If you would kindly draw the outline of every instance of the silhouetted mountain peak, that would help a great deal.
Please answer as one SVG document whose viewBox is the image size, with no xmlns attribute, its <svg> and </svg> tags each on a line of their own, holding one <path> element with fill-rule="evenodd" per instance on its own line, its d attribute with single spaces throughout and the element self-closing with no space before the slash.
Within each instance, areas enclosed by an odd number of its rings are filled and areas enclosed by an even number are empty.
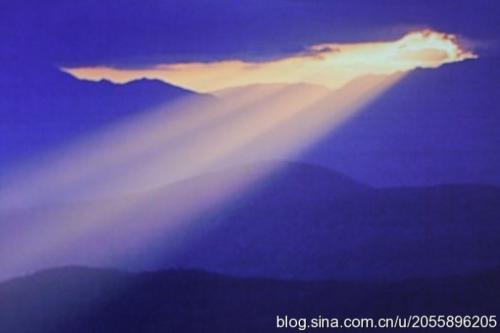
<svg viewBox="0 0 500 333">
<path fill-rule="evenodd" d="M 211 172 L 180 181 L 166 187 L 162 191 L 169 193 L 182 193 L 188 197 L 196 196 L 202 193 L 216 192 L 228 184 L 247 184 L 250 190 L 242 192 L 240 200 L 252 200 L 272 202 L 311 202 L 325 200 L 367 191 L 371 188 L 344 175 L 323 167 L 311 164 L 297 162 L 277 161 L 262 161 L 253 163 L 235 166 Z"/>
<path fill-rule="evenodd" d="M 0 88 L 4 97 L 0 100 L 0 116 L 5 120 L 0 126 L 2 144 L 0 148 L 0 161 L 5 165 L 33 152 L 39 153 L 69 143 L 80 135 L 91 132 L 121 120 L 129 116 L 146 112 L 180 98 L 209 98 L 209 95 L 204 95 L 157 80 L 144 79 L 132 81 L 124 84 L 118 84 L 105 80 L 98 81 L 80 80 L 53 66 L 36 66 L 32 68 L 21 67 L 3 72 L 0 78 Z"/>
</svg>

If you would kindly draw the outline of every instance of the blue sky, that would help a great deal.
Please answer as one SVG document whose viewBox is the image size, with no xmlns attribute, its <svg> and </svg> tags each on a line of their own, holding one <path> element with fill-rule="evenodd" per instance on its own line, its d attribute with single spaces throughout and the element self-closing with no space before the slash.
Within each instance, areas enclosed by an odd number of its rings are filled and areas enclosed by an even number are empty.
<svg viewBox="0 0 500 333">
<path fill-rule="evenodd" d="M 297 52 L 313 44 L 329 42 L 347 42 L 391 39 L 399 37 L 405 32 L 419 28 L 429 28 L 459 35 L 475 42 L 475 47 L 485 48 L 480 55 L 497 54 L 496 45 L 500 4 L 496 1 L 479 0 L 473 1 L 405 1 L 385 0 L 373 1 L 361 0 L 353 1 L 299 0 L 253 0 L 249 1 L 211 0 L 188 1 L 184 0 L 122 1 L 97 0 L 77 1 L 12 1 L 3 1 L 0 19 L 0 37 L 3 42 L 3 55 L 9 60 L 15 59 L 31 63 L 39 62 L 60 65 L 113 65 L 134 67 L 162 62 L 203 61 L 232 58 L 249 60 L 270 59 Z"/>
</svg>

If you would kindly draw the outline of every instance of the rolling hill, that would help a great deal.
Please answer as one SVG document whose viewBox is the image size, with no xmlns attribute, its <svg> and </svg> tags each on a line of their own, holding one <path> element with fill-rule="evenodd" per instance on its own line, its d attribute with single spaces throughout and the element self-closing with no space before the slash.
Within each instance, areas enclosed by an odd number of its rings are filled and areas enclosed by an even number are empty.
<svg viewBox="0 0 500 333">
<path fill-rule="evenodd" d="M 420 314 L 438 314 L 449 315 L 461 314 L 496 315 L 500 309 L 500 273 L 498 269 L 476 274 L 435 279 L 409 280 L 391 283 L 358 283 L 339 281 L 307 281 L 302 282 L 264 279 L 235 278 L 198 271 L 168 271 L 134 274 L 117 271 L 76 267 L 67 267 L 40 272 L 0 284 L 0 331 L 23 333 L 74 332 L 190 332 L 205 331 L 228 332 L 271 332 L 284 330 L 276 328 L 276 316 L 293 318 L 328 318 L 363 317 L 382 318 Z"/>
<path fill-rule="evenodd" d="M 500 255 L 499 241 L 500 229 L 500 188 L 480 185 L 449 185 L 415 188 L 371 188 L 325 168 L 297 163 L 269 162 L 275 171 L 271 176 L 257 182 L 247 191 L 221 202 L 216 201 L 222 190 L 231 179 L 253 178 L 259 168 L 258 164 L 238 167 L 193 178 L 135 197 L 80 203 L 3 212 L 0 243 L 13 245 L 18 250 L 19 260 L 33 259 L 25 265 L 9 271 L 9 262 L 16 263 L 15 254 L 2 247 L 3 277 L 15 276 L 27 271 L 69 264 L 92 265 L 138 270 L 154 270 L 173 267 L 200 269 L 234 275 L 302 279 L 335 278 L 362 280 L 431 277 L 470 273 L 498 266 Z M 108 221 L 93 220 L 93 214 L 104 214 L 109 207 L 127 207 L 126 213 Z M 196 204 L 208 201 L 213 203 L 194 214 Z M 39 229 L 32 238 L 23 238 L 23 234 L 29 234 Z M 18 225 L 23 225 L 23 231 L 15 232 Z M 8 237 L 17 234 L 15 243 Z M 89 228 L 88 234 L 77 232 Z"/>
</svg>

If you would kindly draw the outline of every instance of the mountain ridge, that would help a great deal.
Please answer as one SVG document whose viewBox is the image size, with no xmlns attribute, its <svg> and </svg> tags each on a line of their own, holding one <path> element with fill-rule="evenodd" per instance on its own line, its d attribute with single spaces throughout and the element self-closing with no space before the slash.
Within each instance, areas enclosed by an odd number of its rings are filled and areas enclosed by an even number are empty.
<svg viewBox="0 0 500 333">
<path fill-rule="evenodd" d="M 96 82 L 81 80 L 55 67 L 38 67 L 32 68 L 16 67 L 5 72 L 0 79 L 0 89 L 4 97 L 0 101 L 0 114 L 3 120 L 0 126 L 0 162 L 5 165 L 17 162 L 23 158 L 51 150 L 73 141 L 132 115 L 136 115 L 182 98 L 214 98 L 209 95 L 201 94 L 157 80 L 142 79 L 122 84 L 116 84 L 105 80 Z"/>
</svg>

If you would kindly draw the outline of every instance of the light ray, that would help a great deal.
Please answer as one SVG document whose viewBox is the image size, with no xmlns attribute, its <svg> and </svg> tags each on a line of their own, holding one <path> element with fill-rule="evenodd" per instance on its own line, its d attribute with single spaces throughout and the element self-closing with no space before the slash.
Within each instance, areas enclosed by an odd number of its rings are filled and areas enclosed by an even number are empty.
<svg viewBox="0 0 500 333">
<path fill-rule="evenodd" d="M 210 99 L 199 101 L 184 101 L 174 107 L 182 106 L 182 111 L 172 113 L 159 111 L 115 125 L 110 129 L 94 138 L 70 147 L 59 158 L 53 156 L 55 163 L 44 165 L 42 172 L 34 166 L 32 175 L 24 174 L 13 180 L 12 187 L 0 191 L 0 198 L 11 198 L 13 192 L 20 203 L 38 204 L 39 208 L 9 210 L 3 216 L 11 221 L 2 228 L 16 230 L 16 223 L 25 223 L 21 231 L 5 233 L 0 242 L 0 260 L 4 263 L 2 269 L 3 274 L 56 265 L 70 264 L 117 265 L 123 262 L 130 264 L 130 257 L 157 243 L 154 239 L 171 236 L 175 244 L 176 235 L 194 227 L 188 221 L 194 221 L 239 195 L 274 171 L 272 164 L 212 183 L 197 184 L 194 190 L 185 189 L 190 183 L 176 181 L 230 166 L 295 153 L 312 143 L 397 81 L 402 75 L 363 80 L 338 91 L 300 85 L 270 87 L 271 91 L 259 87 L 248 91 L 236 89 L 219 93 L 224 103 Z M 36 190 L 39 186 L 49 186 L 54 200 L 64 201 L 69 193 L 77 193 L 73 201 L 62 205 L 40 204 L 44 202 L 43 193 Z M 76 203 L 77 198 L 86 199 L 85 203 Z M 83 169 L 79 163 L 90 161 Z M 264 141 L 270 134 L 272 141 Z M 23 251 L 12 251 L 20 246 Z M 159 187 L 172 184 L 164 190 Z M 110 197 L 103 200 L 103 193 Z M 101 168 L 109 169 L 102 174 Z M 183 247 L 178 242 L 174 247 Z"/>
<path fill-rule="evenodd" d="M 339 55 L 330 44 L 311 47 L 308 53 L 289 60 L 300 75 L 291 77 L 292 84 L 260 84 L 248 87 L 232 88 L 215 92 L 215 97 L 194 97 L 175 102 L 124 120 L 48 156 L 44 163 L 34 162 L 3 178 L 0 190 L 0 218 L 7 222 L 0 224 L 0 278 L 50 266 L 66 264 L 109 265 L 133 265 L 133 258 L 146 248 L 158 246 L 168 239 L 167 254 L 182 246 L 196 230 L 204 230 L 210 226 L 195 223 L 203 216 L 242 194 L 275 170 L 273 165 L 269 164 L 237 174 L 228 173 L 225 177 L 203 177 L 188 181 L 184 180 L 230 167 L 267 159 L 287 159 L 312 145 L 324 135 L 333 130 L 400 80 L 411 69 L 417 66 L 434 67 L 446 62 L 473 58 L 473 54 L 463 51 L 449 35 L 426 32 L 409 35 L 398 41 L 334 46 L 342 49 Z M 340 89 L 332 90 L 324 87 L 297 83 L 299 79 L 323 82 L 330 72 L 321 70 L 325 64 L 338 69 L 339 64 L 350 70 L 352 64 L 364 61 L 369 63 L 354 75 L 348 75 L 350 81 Z M 288 68 L 280 66 L 264 70 L 278 79 Z M 252 67 L 255 71 L 251 80 L 267 80 L 259 76 L 264 69 L 257 65 Z M 243 74 L 237 71 L 224 78 L 235 85 L 234 78 Z M 359 77 L 360 73 L 378 71 L 383 74 Z M 395 64 L 384 67 L 388 56 Z M 434 49 L 439 49 L 441 56 L 437 56 Z M 305 58 L 313 64 L 302 63 Z M 343 54 L 353 57 L 350 61 Z M 204 69 L 197 69 L 203 75 Z"/>
</svg>

